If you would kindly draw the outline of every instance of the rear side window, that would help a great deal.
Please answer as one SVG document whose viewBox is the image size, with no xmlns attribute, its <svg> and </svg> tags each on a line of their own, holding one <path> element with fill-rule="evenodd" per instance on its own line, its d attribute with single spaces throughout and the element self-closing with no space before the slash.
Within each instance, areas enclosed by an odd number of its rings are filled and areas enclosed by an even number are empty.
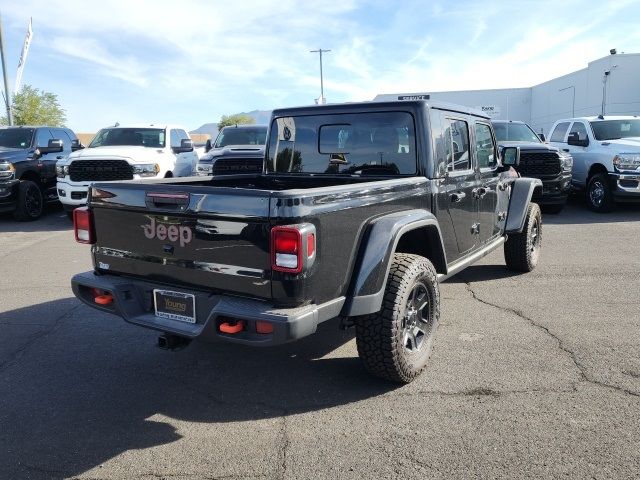
<svg viewBox="0 0 640 480">
<path fill-rule="evenodd" d="M 574 122 L 570 132 L 570 134 L 575 133 L 579 134 L 578 135 L 578 139 L 581 140 L 587 140 L 588 138 L 587 131 L 585 125 L 581 122 Z"/>
<path fill-rule="evenodd" d="M 565 135 L 569 127 L 569 122 L 564 122 L 556 125 L 555 129 L 552 133 L 549 142 L 564 142 Z"/>
<path fill-rule="evenodd" d="M 447 166 L 447 171 L 463 171 L 471 169 L 471 165 L 469 147 L 469 131 L 467 122 L 462 120 L 446 118 L 445 123 L 445 150 Z"/>
<path fill-rule="evenodd" d="M 475 150 L 477 161 L 479 168 L 494 168 L 497 164 L 494 142 L 490 126 L 486 124 L 476 123 L 475 126 Z"/>
</svg>

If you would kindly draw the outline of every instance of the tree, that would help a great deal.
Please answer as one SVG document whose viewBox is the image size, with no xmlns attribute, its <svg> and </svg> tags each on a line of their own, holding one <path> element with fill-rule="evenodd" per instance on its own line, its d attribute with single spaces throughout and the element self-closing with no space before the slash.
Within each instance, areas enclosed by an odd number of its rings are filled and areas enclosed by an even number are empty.
<svg viewBox="0 0 640 480">
<path fill-rule="evenodd" d="M 65 111 L 59 104 L 57 95 L 50 92 L 41 91 L 29 85 L 24 85 L 19 93 L 15 94 L 12 103 L 12 111 L 15 125 L 33 125 L 64 126 L 66 119 Z M 6 117 L 2 117 L 1 123 L 6 125 L 8 123 Z"/>
<path fill-rule="evenodd" d="M 255 124 L 255 119 L 250 116 L 246 114 L 235 114 L 233 115 L 223 115 L 220 120 L 217 126 L 219 130 L 226 126 L 230 126 L 244 124 Z"/>
</svg>

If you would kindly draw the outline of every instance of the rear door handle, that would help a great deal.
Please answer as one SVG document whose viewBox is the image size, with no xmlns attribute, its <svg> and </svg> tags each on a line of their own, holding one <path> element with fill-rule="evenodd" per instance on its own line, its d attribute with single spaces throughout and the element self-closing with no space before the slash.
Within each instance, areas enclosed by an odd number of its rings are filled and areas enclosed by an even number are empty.
<svg viewBox="0 0 640 480">
<path fill-rule="evenodd" d="M 570 152 L 571 151 L 567 148 L 563 148 L 562 151 L 566 152 Z"/>
<path fill-rule="evenodd" d="M 450 195 L 450 198 L 453 203 L 457 203 L 461 201 L 466 197 L 466 193 L 462 192 L 455 192 Z"/>
</svg>

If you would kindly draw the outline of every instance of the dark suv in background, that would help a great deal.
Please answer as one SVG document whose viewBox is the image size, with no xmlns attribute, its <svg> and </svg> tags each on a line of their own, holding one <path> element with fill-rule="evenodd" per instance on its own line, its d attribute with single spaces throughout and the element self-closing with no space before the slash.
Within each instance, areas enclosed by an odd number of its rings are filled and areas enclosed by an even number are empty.
<svg viewBox="0 0 640 480">
<path fill-rule="evenodd" d="M 56 162 L 81 147 L 79 140 L 70 129 L 58 127 L 34 126 L 0 127 L 0 212 L 11 212 L 18 221 L 28 221 L 38 219 L 42 214 L 45 203 L 57 201 L 56 182 Z"/>
<path fill-rule="evenodd" d="M 533 201 L 540 204 L 544 213 L 558 213 L 563 209 L 571 189 L 571 183 L 573 160 L 570 154 L 564 152 L 553 146 L 544 143 L 544 137 L 540 138 L 529 125 L 521 121 L 499 120 L 492 120 L 498 143 L 502 147 L 520 147 L 520 162 L 516 169 L 523 177 L 539 178 L 544 185 L 541 191 L 534 193 Z"/>
</svg>

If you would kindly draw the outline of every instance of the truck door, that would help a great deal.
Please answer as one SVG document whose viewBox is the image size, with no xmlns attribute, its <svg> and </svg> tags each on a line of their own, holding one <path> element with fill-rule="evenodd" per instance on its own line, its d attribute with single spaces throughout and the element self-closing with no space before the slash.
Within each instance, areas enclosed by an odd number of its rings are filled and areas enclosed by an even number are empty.
<svg viewBox="0 0 640 480">
<path fill-rule="evenodd" d="M 589 146 L 584 146 L 570 145 L 566 143 L 561 148 L 565 151 L 569 151 L 573 159 L 573 170 L 572 177 L 586 186 L 586 181 L 591 162 L 589 160 Z M 588 131 L 586 125 L 581 121 L 575 121 L 570 128 L 565 142 L 567 142 L 570 135 L 577 135 L 578 139 L 582 141 L 586 140 L 589 141 Z"/>
<path fill-rule="evenodd" d="M 38 157 L 36 167 L 38 170 L 41 180 L 42 185 L 45 186 L 52 183 L 55 185 L 56 174 L 55 169 L 57 158 L 63 154 L 60 152 L 42 152 L 40 157 Z M 35 142 L 36 148 L 47 148 L 49 140 L 59 137 L 54 137 L 49 128 L 38 128 Z"/>
<path fill-rule="evenodd" d="M 487 122 L 475 121 L 474 126 L 474 150 L 479 176 L 479 184 L 475 191 L 474 195 L 478 201 L 478 235 L 480 243 L 485 243 L 499 233 L 497 214 L 497 203 L 499 177 L 496 171 L 498 165 L 496 144 L 491 127 Z"/>
<path fill-rule="evenodd" d="M 452 221 L 458 247 L 458 253 L 462 255 L 475 247 L 477 238 L 476 231 L 478 219 L 478 213 L 477 200 L 474 196 L 474 192 L 478 185 L 478 180 L 470 151 L 469 130 L 468 122 L 464 119 L 447 116 L 444 120 L 445 151 L 446 165 L 446 175 L 442 185 L 442 195 Z"/>
</svg>

